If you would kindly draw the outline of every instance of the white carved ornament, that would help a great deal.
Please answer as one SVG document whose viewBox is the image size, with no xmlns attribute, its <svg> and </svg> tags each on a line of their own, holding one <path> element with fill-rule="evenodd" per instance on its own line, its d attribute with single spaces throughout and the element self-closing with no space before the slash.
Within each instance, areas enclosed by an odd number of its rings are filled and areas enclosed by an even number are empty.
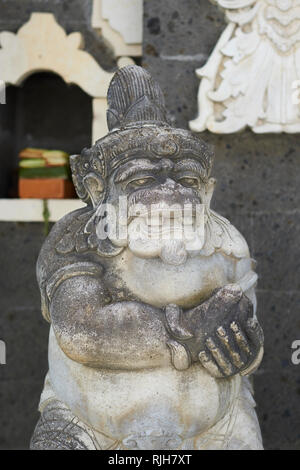
<svg viewBox="0 0 300 470">
<path fill-rule="evenodd" d="M 300 102 L 299 98 L 300 80 L 300 0 L 213 0 L 224 10 L 229 23 L 221 36 L 205 66 L 195 72 L 201 80 L 198 95 L 198 117 L 189 124 L 193 131 L 200 132 L 206 129 L 216 133 L 231 133 L 236 132 L 248 126 L 256 133 L 282 132 L 293 133 L 300 132 Z"/>
<path fill-rule="evenodd" d="M 83 39 L 81 33 L 75 32 L 67 35 L 62 27 L 57 23 L 52 13 L 32 13 L 29 21 L 22 26 L 16 34 L 5 31 L 0 33 L 0 78 L 7 84 L 19 85 L 31 74 L 42 71 L 51 71 L 61 76 L 66 83 L 73 83 L 79 86 L 88 94 L 93 97 L 93 142 L 107 133 L 106 118 L 106 110 L 107 106 L 106 97 L 109 84 L 113 74 L 105 71 L 88 52 L 81 50 L 83 46 Z M 133 63 L 131 59 L 124 57 L 117 63 L 121 66 Z"/>
<path fill-rule="evenodd" d="M 142 56 L 142 41 L 143 19 L 143 0 L 94 0 L 93 5 L 92 26 L 95 30 L 99 30 L 101 34 L 112 46 L 116 57 L 127 56 Z"/>
</svg>

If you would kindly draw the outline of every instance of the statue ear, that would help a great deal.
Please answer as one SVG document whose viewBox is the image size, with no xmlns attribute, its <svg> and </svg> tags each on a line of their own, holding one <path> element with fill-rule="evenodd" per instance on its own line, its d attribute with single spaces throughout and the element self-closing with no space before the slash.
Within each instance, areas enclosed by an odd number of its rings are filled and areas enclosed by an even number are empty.
<svg viewBox="0 0 300 470">
<path fill-rule="evenodd" d="M 209 178 L 208 182 L 206 183 L 205 190 L 205 194 L 203 198 L 203 203 L 208 207 L 210 207 L 210 204 L 214 190 L 216 183 L 216 179 L 214 178 Z"/>
<path fill-rule="evenodd" d="M 98 206 L 102 201 L 104 196 L 104 191 L 105 187 L 103 178 L 98 174 L 91 172 L 92 173 L 88 173 L 83 179 L 83 182 L 84 186 L 88 193 L 92 201 L 93 205 L 94 208 Z"/>
</svg>

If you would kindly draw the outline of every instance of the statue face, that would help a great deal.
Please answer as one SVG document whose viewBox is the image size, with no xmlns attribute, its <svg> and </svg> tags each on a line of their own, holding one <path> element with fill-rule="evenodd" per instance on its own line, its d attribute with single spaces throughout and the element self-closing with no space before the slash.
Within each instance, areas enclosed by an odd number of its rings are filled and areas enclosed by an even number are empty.
<svg viewBox="0 0 300 470">
<path fill-rule="evenodd" d="M 110 228 L 113 224 L 118 230 L 107 230 L 108 237 L 115 246 L 127 246 L 137 257 L 148 258 L 160 257 L 167 264 L 183 264 L 190 253 L 191 257 L 199 252 L 204 245 L 204 209 L 209 203 L 213 189 L 212 180 L 207 180 L 204 170 L 200 162 L 195 159 L 180 156 L 176 159 L 162 158 L 149 158 L 145 156 L 133 159 L 121 165 L 111 176 L 108 182 L 108 191 L 105 207 L 101 207 L 102 217 L 97 231 L 98 235 L 103 228 L 104 221 Z M 106 217 L 102 216 L 105 209 Z M 126 214 L 123 212 L 126 204 Z M 112 214 L 110 208 L 114 209 Z"/>
</svg>

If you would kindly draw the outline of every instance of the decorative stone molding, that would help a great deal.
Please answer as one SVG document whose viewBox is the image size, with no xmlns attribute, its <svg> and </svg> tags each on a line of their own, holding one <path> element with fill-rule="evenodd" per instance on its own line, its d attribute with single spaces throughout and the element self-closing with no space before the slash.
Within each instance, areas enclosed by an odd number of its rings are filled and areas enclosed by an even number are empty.
<svg viewBox="0 0 300 470">
<path fill-rule="evenodd" d="M 216 133 L 231 133 L 239 131 L 248 126 L 256 133 L 282 132 L 293 133 L 300 132 L 300 105 L 297 96 L 300 74 L 300 0 L 214 0 L 225 12 L 226 18 L 229 23 L 216 45 L 205 66 L 196 70 L 196 74 L 201 80 L 198 95 L 198 103 L 199 113 L 197 118 L 189 123 L 193 131 L 200 132 L 206 129 Z"/>
<path fill-rule="evenodd" d="M 19 85 L 31 74 L 42 71 L 51 71 L 61 76 L 66 83 L 72 83 L 78 85 L 88 94 L 94 98 L 93 105 L 94 114 L 92 135 L 94 141 L 104 135 L 107 131 L 105 115 L 106 111 L 106 93 L 112 74 L 103 70 L 92 56 L 82 49 L 83 45 L 83 37 L 78 31 L 67 35 L 62 27 L 57 23 L 52 13 L 32 13 L 29 21 L 22 26 L 16 34 L 6 31 L 0 33 L 0 77 L 7 84 Z M 132 63 L 131 59 L 123 57 L 121 65 Z"/>
<path fill-rule="evenodd" d="M 44 209 L 43 204 L 43 200 L 39 199 L 0 199 L 0 222 L 44 222 L 44 218 L 43 213 Z M 79 199 L 48 199 L 47 202 L 49 214 L 49 222 L 56 222 L 68 213 L 77 209 L 85 207 L 85 204 Z"/>
<path fill-rule="evenodd" d="M 114 50 L 116 57 L 127 56 L 142 56 L 142 36 L 143 14 L 143 0 L 94 0 L 93 6 L 92 23 L 93 28 L 100 31 L 102 36 L 110 43 Z"/>
</svg>

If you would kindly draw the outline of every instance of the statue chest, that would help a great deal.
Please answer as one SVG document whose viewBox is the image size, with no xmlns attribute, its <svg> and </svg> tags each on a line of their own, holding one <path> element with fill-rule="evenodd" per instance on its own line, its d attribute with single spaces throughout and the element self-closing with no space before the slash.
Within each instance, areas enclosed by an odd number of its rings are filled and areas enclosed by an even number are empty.
<svg viewBox="0 0 300 470">
<path fill-rule="evenodd" d="M 144 259 L 136 257 L 126 250 L 114 263 L 113 269 L 117 272 L 117 279 L 116 283 L 121 286 L 143 302 L 159 307 L 163 307 L 170 303 L 174 303 L 187 308 L 195 306 L 210 296 L 213 290 L 224 285 L 235 281 L 235 263 L 234 259 L 219 253 L 213 255 L 209 257 L 190 257 L 183 265 L 175 266 L 164 264 L 159 258 L 149 259 Z"/>
</svg>

